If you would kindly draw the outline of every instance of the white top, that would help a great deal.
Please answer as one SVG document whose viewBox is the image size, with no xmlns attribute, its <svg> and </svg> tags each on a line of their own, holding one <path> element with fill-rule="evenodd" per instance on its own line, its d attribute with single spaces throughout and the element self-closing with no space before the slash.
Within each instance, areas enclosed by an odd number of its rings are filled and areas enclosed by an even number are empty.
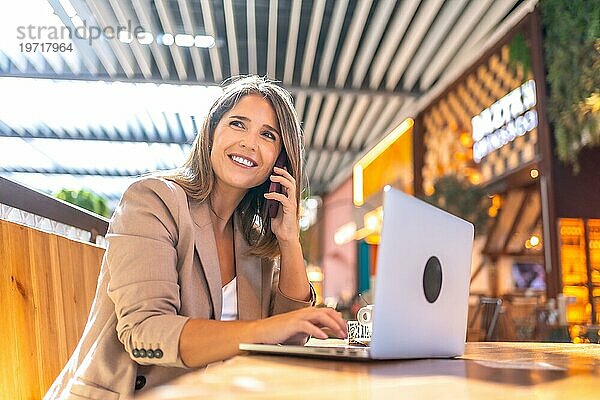
<svg viewBox="0 0 600 400">
<path fill-rule="evenodd" d="M 236 276 L 228 283 L 222 287 L 222 307 L 221 320 L 225 321 L 238 320 L 237 297 L 237 289 Z"/>
</svg>

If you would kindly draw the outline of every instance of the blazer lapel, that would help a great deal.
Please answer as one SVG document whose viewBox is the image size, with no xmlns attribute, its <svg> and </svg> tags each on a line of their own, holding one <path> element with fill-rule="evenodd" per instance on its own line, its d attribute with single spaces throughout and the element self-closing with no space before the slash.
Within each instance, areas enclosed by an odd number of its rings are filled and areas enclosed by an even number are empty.
<svg viewBox="0 0 600 400">
<path fill-rule="evenodd" d="M 238 213 L 236 211 L 234 219 L 234 242 L 236 266 L 238 306 L 238 320 L 252 320 L 261 318 L 262 276 L 262 270 L 259 257 L 245 254 L 249 250 L 249 246 L 244 237 L 241 230 L 241 225 Z"/>
<path fill-rule="evenodd" d="M 195 224 L 195 235 L 194 240 L 195 244 L 195 248 L 200 258 L 201 263 L 209 288 L 213 309 L 214 319 L 221 320 L 222 304 L 222 286 L 218 255 L 213 228 L 209 213 L 208 203 L 190 200 L 190 211 Z"/>
</svg>

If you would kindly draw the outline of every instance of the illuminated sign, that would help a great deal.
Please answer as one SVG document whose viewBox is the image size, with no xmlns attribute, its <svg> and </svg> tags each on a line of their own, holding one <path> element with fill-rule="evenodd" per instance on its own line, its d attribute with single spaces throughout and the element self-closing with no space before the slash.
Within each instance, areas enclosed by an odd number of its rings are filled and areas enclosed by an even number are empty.
<svg viewBox="0 0 600 400">
<path fill-rule="evenodd" d="M 538 121 L 536 109 L 532 109 L 536 104 L 535 81 L 529 80 L 496 102 L 476 116 L 472 118 L 473 156 L 474 161 L 478 163 L 487 155 L 537 127 Z"/>
<path fill-rule="evenodd" d="M 413 176 L 412 139 L 412 130 L 414 122 L 411 118 L 407 118 L 363 156 L 353 167 L 353 201 L 356 206 L 362 206 L 366 198 L 381 191 L 385 185 L 402 182 L 401 189 L 411 194 Z"/>
</svg>

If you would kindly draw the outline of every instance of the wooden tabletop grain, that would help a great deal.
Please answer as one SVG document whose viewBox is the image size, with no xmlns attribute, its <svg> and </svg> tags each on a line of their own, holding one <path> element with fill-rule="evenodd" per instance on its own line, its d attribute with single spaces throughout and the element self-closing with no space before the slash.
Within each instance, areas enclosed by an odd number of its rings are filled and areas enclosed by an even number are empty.
<svg viewBox="0 0 600 400">
<path fill-rule="evenodd" d="M 195 399 L 199 398 L 238 399 L 373 399 L 418 398 L 453 399 L 600 399 L 600 345 L 590 344 L 540 343 L 511 343 L 481 342 L 467 344 L 464 356 L 456 359 L 430 359 L 395 361 L 358 362 L 336 361 L 278 356 L 241 355 L 205 369 L 193 371 L 168 384 L 157 387 L 140 397 L 144 400 L 159 399 Z"/>
</svg>

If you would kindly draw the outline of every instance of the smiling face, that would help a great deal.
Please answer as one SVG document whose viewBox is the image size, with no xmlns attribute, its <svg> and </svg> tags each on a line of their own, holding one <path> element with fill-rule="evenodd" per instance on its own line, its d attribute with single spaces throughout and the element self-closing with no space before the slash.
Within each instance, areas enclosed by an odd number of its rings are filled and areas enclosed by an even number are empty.
<svg viewBox="0 0 600 400">
<path fill-rule="evenodd" d="M 244 192 L 251 188 L 262 184 L 272 172 L 275 161 L 282 147 L 282 138 L 277 116 L 270 102 L 257 94 L 243 96 L 232 109 L 225 113 L 215 128 L 210 156 L 212 167 L 215 174 L 215 182 L 218 190 L 239 190 Z"/>
</svg>

